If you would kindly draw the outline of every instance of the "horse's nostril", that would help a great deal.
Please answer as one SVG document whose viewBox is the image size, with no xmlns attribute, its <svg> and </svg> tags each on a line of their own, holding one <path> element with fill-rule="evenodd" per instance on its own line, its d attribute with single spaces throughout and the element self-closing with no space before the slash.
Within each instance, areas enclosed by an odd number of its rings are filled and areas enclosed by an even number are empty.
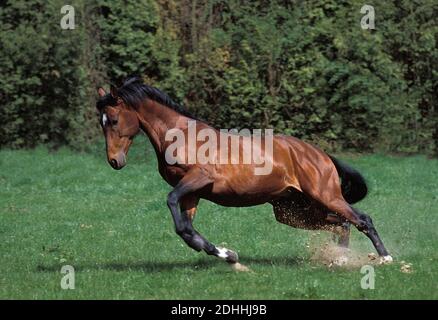
<svg viewBox="0 0 438 320">
<path fill-rule="evenodd" d="M 118 164 L 116 160 L 115 159 L 111 159 L 110 162 L 110 163 L 113 168 L 117 168 L 118 166 Z"/>
</svg>

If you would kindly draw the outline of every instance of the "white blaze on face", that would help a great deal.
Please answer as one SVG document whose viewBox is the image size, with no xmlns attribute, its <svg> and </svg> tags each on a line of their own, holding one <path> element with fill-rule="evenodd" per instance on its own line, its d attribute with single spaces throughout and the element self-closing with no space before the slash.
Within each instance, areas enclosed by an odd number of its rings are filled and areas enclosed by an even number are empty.
<svg viewBox="0 0 438 320">
<path fill-rule="evenodd" d="M 108 120 L 107 115 L 104 113 L 102 116 L 102 122 L 103 126 L 106 126 L 106 124 Z"/>
</svg>

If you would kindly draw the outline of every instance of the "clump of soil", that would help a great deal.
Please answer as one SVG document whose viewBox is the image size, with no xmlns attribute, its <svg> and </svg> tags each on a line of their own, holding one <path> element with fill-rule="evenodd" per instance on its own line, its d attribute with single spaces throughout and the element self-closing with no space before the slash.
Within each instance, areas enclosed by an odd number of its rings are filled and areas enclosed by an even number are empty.
<svg viewBox="0 0 438 320">
<path fill-rule="evenodd" d="M 404 261 L 399 262 L 401 263 L 400 271 L 403 273 L 411 273 L 413 272 L 412 263 L 407 263 Z"/>
</svg>

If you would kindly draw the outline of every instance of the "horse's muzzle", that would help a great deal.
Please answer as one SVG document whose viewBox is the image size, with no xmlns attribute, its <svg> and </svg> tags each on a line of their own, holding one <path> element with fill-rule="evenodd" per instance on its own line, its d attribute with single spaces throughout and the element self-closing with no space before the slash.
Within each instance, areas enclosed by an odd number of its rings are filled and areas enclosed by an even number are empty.
<svg viewBox="0 0 438 320">
<path fill-rule="evenodd" d="M 113 169 L 118 170 L 122 169 L 125 166 L 126 162 L 125 158 L 126 159 L 124 154 L 118 154 L 117 156 L 109 159 L 109 163 Z"/>
</svg>

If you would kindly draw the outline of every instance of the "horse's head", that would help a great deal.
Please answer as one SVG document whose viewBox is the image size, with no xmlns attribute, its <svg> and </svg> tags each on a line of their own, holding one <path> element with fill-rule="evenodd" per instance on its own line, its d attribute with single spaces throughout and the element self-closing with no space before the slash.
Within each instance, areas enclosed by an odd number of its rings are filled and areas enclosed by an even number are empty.
<svg viewBox="0 0 438 320">
<path fill-rule="evenodd" d="M 100 97 L 97 102 L 96 107 L 99 113 L 99 119 L 105 137 L 106 143 L 107 160 L 112 167 L 117 170 L 122 169 L 126 163 L 126 156 L 134 138 L 139 131 L 139 122 L 136 113 L 128 108 L 121 99 L 117 97 L 117 89 L 111 86 L 111 93 L 106 93 L 104 89 L 100 88 L 97 90 Z"/>
</svg>

